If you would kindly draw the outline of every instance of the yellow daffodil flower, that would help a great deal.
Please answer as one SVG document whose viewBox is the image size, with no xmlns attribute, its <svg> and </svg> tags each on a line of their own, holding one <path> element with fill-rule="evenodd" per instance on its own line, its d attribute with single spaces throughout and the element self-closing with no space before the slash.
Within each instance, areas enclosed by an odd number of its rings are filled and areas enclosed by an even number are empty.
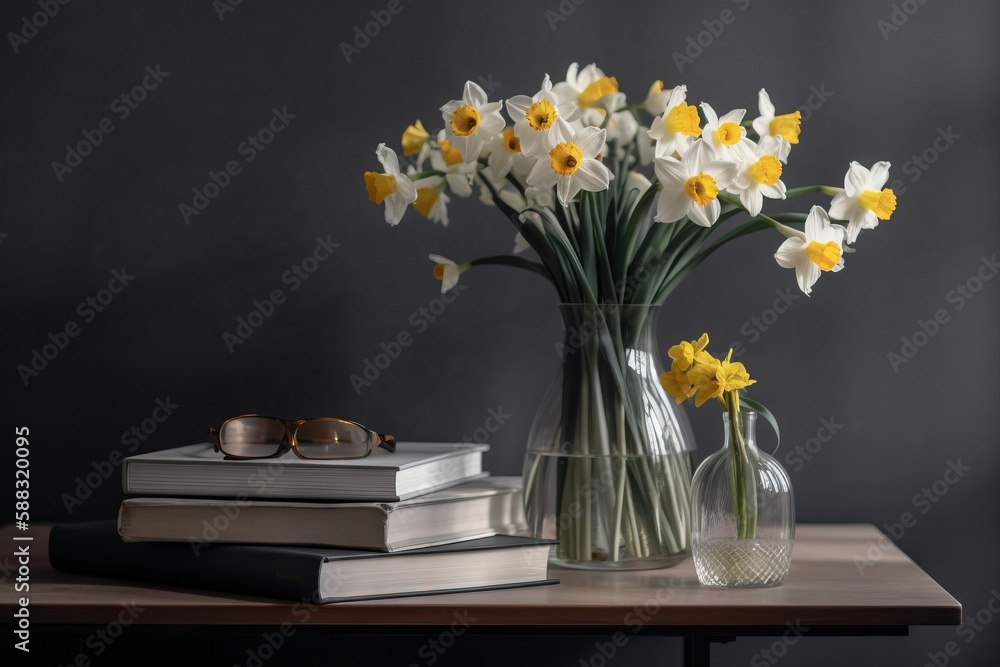
<svg viewBox="0 0 1000 667">
<path fill-rule="evenodd" d="M 404 157 L 419 153 L 429 137 L 429 133 L 425 129 L 419 119 L 414 123 L 407 127 L 402 136 L 401 144 L 403 149 L 402 153 Z"/>
</svg>

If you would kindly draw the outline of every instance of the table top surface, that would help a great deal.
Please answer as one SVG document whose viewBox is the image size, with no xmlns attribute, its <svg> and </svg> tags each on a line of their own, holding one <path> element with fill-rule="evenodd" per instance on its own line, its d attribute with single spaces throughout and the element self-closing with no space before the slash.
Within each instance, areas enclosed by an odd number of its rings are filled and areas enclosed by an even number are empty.
<svg viewBox="0 0 1000 667">
<path fill-rule="evenodd" d="M 961 623 L 961 605 L 872 525 L 859 524 L 798 525 L 790 573 L 784 586 L 766 589 L 724 590 L 699 586 L 691 557 L 672 568 L 642 571 L 598 572 L 549 567 L 549 576 L 560 579 L 560 585 L 331 604 L 320 607 L 192 589 L 183 589 L 58 572 L 49 565 L 47 552 L 48 526 L 33 526 L 31 542 L 15 542 L 13 525 L 0 530 L 0 541 L 9 555 L 20 545 L 30 544 L 30 615 L 32 624 L 94 624 L 117 615 L 125 604 L 134 604 L 144 610 L 134 621 L 139 624 L 186 625 L 269 625 L 276 624 L 414 626 L 448 625 L 465 612 L 477 625 L 532 628 L 585 626 L 626 627 L 640 623 L 645 626 L 781 626 L 794 622 L 809 627 L 829 626 L 878 627 L 921 625 L 956 625 Z M 0 613 L 9 620 L 21 596 L 8 581 L 0 591 Z M 17 559 L 8 555 L 7 567 Z"/>
</svg>

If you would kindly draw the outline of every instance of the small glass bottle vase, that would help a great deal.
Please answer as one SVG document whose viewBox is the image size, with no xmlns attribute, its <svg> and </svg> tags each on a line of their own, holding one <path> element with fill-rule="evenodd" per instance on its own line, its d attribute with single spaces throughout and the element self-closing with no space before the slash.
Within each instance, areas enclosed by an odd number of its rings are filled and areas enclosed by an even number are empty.
<svg viewBox="0 0 1000 667">
<path fill-rule="evenodd" d="M 725 443 L 721 450 L 711 455 L 697 468 L 692 483 L 691 549 L 700 584 L 715 587 L 746 588 L 773 587 L 784 583 L 790 567 L 795 525 L 792 489 L 788 474 L 776 459 L 757 449 L 755 433 L 756 413 L 742 410 L 735 425 L 728 414 L 724 413 Z"/>
</svg>

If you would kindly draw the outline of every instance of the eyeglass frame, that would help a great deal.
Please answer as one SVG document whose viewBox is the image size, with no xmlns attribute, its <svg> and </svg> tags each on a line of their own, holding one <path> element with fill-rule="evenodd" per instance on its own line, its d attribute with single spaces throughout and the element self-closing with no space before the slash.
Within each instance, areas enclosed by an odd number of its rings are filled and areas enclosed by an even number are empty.
<svg viewBox="0 0 1000 667">
<path fill-rule="evenodd" d="M 352 460 L 365 458 L 369 456 L 378 448 L 383 448 L 390 452 L 395 452 L 397 444 L 394 435 L 379 433 L 357 422 L 338 418 L 324 417 L 306 419 L 292 420 L 256 413 L 249 413 L 226 419 L 217 430 L 213 427 L 208 428 L 215 452 L 224 454 L 225 460 L 252 460 L 276 458 L 291 450 L 299 458 L 305 460 Z M 332 458 L 312 458 L 303 456 L 299 448 L 296 435 L 299 427 L 303 424 L 312 421 L 336 421 L 358 427 L 368 433 L 367 450 L 364 455 Z M 245 418 L 269 419 L 281 423 L 285 429 L 285 434 L 277 445 L 277 452 L 267 456 L 239 456 L 227 453 L 222 449 L 221 440 L 221 432 L 229 422 Z M 373 446 L 373 436 L 377 438 L 378 443 Z"/>
</svg>

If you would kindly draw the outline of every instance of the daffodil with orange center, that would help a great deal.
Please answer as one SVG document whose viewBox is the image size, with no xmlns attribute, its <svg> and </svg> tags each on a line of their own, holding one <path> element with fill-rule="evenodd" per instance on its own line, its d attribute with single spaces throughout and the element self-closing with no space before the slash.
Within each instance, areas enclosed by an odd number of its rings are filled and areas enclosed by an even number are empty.
<svg viewBox="0 0 1000 667">
<path fill-rule="evenodd" d="M 381 173 L 368 171 L 364 173 L 364 178 L 369 200 L 377 204 L 385 204 L 385 218 L 387 223 L 394 226 L 400 221 L 405 212 L 407 205 L 413 203 L 417 198 L 416 189 L 408 177 L 400 172 L 398 159 L 394 151 L 381 142 L 375 152 L 385 171 Z"/>
<path fill-rule="evenodd" d="M 584 127 L 573 135 L 569 141 L 557 143 L 549 152 L 548 156 L 539 158 L 526 178 L 528 184 L 541 189 L 556 187 L 558 199 L 563 206 L 568 206 L 580 190 L 596 192 L 606 190 L 614 176 L 608 168 L 596 158 L 602 152 L 606 141 L 606 130 L 593 127 Z"/>
<path fill-rule="evenodd" d="M 520 152 L 527 156 L 540 156 L 546 154 L 558 143 L 567 141 L 573 132 L 570 122 L 579 116 L 579 107 L 573 102 L 559 100 L 552 91 L 552 84 L 548 75 L 545 75 L 540 89 L 534 96 L 520 95 L 508 99 L 506 103 L 508 113 L 514 121 L 513 134 L 519 142 Z"/>
<path fill-rule="evenodd" d="M 501 102 L 489 102 L 485 91 L 477 84 L 471 81 L 466 81 L 462 99 L 451 101 L 441 108 L 447 141 L 459 150 L 465 162 L 474 165 L 478 160 L 483 147 L 489 143 L 497 134 L 503 131 L 505 122 L 501 114 Z"/>
</svg>

